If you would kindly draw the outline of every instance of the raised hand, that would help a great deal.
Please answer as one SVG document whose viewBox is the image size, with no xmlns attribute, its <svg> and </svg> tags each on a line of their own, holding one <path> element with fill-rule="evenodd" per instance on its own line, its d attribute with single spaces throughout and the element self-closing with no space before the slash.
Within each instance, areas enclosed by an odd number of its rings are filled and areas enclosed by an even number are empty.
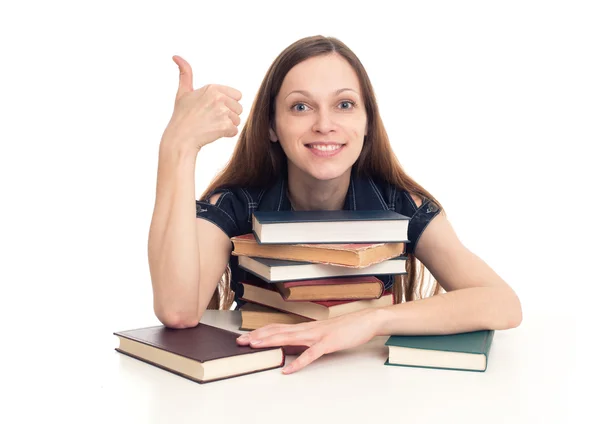
<svg viewBox="0 0 600 424">
<path fill-rule="evenodd" d="M 178 65 L 180 73 L 179 84 L 176 96 L 173 114 L 169 123 L 163 134 L 162 143 L 182 149 L 196 149 L 196 153 L 204 146 L 222 137 L 234 137 L 238 132 L 242 107 L 239 101 L 242 96 L 241 92 L 229 86 L 214 84 L 208 84 L 194 91 L 192 69 L 189 63 L 179 56 L 173 56 L 174 62 Z"/>
</svg>

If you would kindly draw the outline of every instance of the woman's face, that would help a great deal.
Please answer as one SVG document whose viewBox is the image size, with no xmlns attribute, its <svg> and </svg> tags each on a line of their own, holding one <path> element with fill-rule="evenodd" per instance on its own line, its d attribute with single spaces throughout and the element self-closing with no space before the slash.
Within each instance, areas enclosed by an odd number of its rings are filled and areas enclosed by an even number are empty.
<svg viewBox="0 0 600 424">
<path fill-rule="evenodd" d="M 280 143 L 288 159 L 288 165 L 295 167 L 316 179 L 327 180 L 339 177 L 349 170 L 359 157 L 367 129 L 367 115 L 364 106 L 358 77 L 351 66 L 340 56 L 335 54 L 310 58 L 294 66 L 285 77 L 280 90 L 275 100 L 275 127 L 270 130 L 270 139 Z"/>
</svg>

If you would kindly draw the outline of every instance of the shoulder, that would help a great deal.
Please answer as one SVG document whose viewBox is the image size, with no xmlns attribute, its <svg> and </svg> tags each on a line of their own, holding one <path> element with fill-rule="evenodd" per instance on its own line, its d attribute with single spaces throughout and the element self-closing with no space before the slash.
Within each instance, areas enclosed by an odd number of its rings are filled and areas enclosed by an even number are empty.
<svg viewBox="0 0 600 424">
<path fill-rule="evenodd" d="M 394 190 L 394 210 L 410 219 L 408 227 L 408 238 L 409 242 L 407 246 L 407 252 L 414 254 L 420 239 L 425 230 L 428 226 L 441 211 L 437 204 L 434 200 L 417 193 L 412 193 L 407 190 L 396 187 L 389 190 Z"/>
<path fill-rule="evenodd" d="M 225 188 L 218 188 L 210 192 L 200 200 L 203 201 L 207 201 L 215 205 L 220 204 L 224 199 L 229 197 L 231 200 L 239 203 L 249 205 L 260 202 L 260 200 L 265 190 L 261 189 L 244 187 L 229 187 Z"/>
<path fill-rule="evenodd" d="M 389 182 L 379 180 L 375 178 L 367 178 L 372 190 L 376 192 L 387 204 L 389 209 L 392 209 L 401 214 L 411 217 L 428 199 L 416 193 L 412 193 L 405 189 Z"/>
<path fill-rule="evenodd" d="M 243 234 L 250 231 L 251 219 L 251 215 L 250 211 L 256 207 L 264 190 L 258 189 L 239 187 L 228 187 L 226 188 L 217 188 L 196 201 L 196 217 L 210 221 L 222 229 L 230 238 L 234 236 Z"/>
<path fill-rule="evenodd" d="M 416 213 L 419 208 L 422 207 L 424 202 L 430 200 L 418 194 L 410 192 L 402 189 L 397 191 L 395 200 L 396 202 L 396 207 L 400 213 L 404 212 L 405 215 L 411 216 Z"/>
</svg>

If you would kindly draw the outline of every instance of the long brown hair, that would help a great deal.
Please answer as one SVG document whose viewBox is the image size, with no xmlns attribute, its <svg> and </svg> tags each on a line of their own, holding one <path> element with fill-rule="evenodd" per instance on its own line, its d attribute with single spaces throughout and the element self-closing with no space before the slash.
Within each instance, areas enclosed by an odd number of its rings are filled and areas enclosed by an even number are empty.
<svg viewBox="0 0 600 424">
<path fill-rule="evenodd" d="M 427 191 L 406 174 L 393 152 L 389 139 L 380 116 L 373 88 L 367 73 L 359 59 L 345 44 L 335 37 L 325 37 L 320 35 L 303 38 L 288 46 L 274 61 L 266 73 L 250 111 L 249 116 L 240 134 L 232 156 L 225 167 L 210 184 L 200 198 L 204 198 L 215 189 L 238 186 L 247 188 L 252 187 L 267 187 L 274 183 L 286 169 L 287 159 L 279 143 L 272 143 L 269 138 L 269 129 L 275 119 L 275 99 L 289 70 L 299 63 L 311 57 L 330 54 L 338 54 L 347 60 L 358 75 L 367 116 L 368 129 L 362 150 L 355 164 L 357 175 L 369 176 L 392 184 L 398 188 L 420 197 L 429 199 L 441 209 L 440 203 Z M 424 283 L 425 267 L 410 253 L 407 262 L 407 274 L 395 277 L 393 290 L 396 304 L 428 296 L 428 291 L 435 295 L 442 290 L 435 279 L 431 288 L 427 289 Z M 209 304 L 208 309 L 230 309 L 233 302 L 233 293 L 230 289 L 231 271 L 229 265 Z M 420 264 L 419 271 L 416 264 Z"/>
</svg>

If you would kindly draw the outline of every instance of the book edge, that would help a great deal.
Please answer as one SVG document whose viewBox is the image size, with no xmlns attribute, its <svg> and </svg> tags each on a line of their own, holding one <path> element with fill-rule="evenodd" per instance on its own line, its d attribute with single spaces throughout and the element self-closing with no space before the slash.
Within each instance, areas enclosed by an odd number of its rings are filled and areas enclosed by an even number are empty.
<svg viewBox="0 0 600 424">
<path fill-rule="evenodd" d="M 462 368 L 454 368 L 423 366 L 400 364 L 390 363 L 388 358 L 383 365 L 388 366 L 394 366 L 410 368 L 415 368 L 434 369 L 439 370 L 456 371 L 477 372 L 481 373 L 486 371 L 488 366 L 487 356 L 486 359 L 486 364 L 485 369 L 481 370 Z"/>
<path fill-rule="evenodd" d="M 143 358 L 137 356 L 124 351 L 118 348 L 114 350 L 124 355 L 156 367 L 163 370 L 179 376 L 196 383 L 200 384 L 204 384 L 216 381 L 219 381 L 241 376 L 247 375 L 259 372 L 280 368 L 285 364 L 285 355 L 282 347 L 276 348 L 281 350 L 282 356 L 282 361 L 279 365 L 272 367 L 261 369 L 239 374 L 232 375 L 220 378 L 205 380 L 199 380 L 187 375 L 171 369 L 159 364 Z"/>
<path fill-rule="evenodd" d="M 457 350 L 449 349 L 444 349 L 425 347 L 411 347 L 409 348 L 417 349 L 438 351 L 449 352 L 465 353 L 472 354 L 483 354 L 487 356 L 486 350 L 474 352 L 470 351 Z M 399 346 L 389 343 L 390 339 L 396 335 L 390 335 L 383 346 L 394 347 L 399 347 L 404 348 L 410 346 Z M 496 330 L 476 330 L 479 331 L 483 331 L 487 332 L 483 339 L 484 340 L 488 339 L 490 334 Z M 444 335 L 426 335 L 429 336 L 446 336 Z M 491 348 L 491 340 L 490 342 L 487 351 Z M 451 336 L 454 334 L 450 334 L 447 336 Z M 408 336 L 411 337 L 416 337 L 414 336 Z M 402 335 L 398 337 L 403 337 Z"/>
</svg>

